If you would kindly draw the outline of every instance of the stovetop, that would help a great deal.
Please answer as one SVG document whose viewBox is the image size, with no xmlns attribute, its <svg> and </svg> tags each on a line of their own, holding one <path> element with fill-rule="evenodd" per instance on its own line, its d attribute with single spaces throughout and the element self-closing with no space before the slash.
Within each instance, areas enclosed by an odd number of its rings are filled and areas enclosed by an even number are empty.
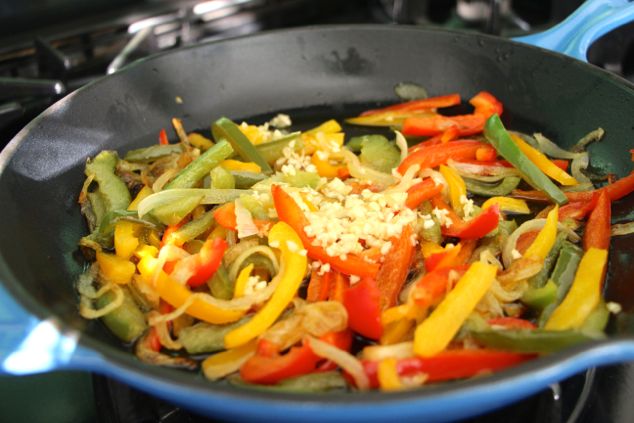
<svg viewBox="0 0 634 423">
<path fill-rule="evenodd" d="M 77 88 L 138 58 L 156 52 L 204 41 L 276 28 L 323 23 L 402 23 L 429 26 L 442 26 L 511 36 L 551 25 L 569 14 L 581 0 L 455 0 L 348 0 L 344 2 L 333 0 L 180 0 L 176 1 L 158 0 L 98 0 L 94 8 L 71 16 L 72 20 L 59 18 L 60 9 L 40 11 L 23 30 L 12 30 L 0 7 L 0 87 L 0 148 L 4 147 L 17 131 L 53 102 Z M 135 423 L 213 422 L 104 376 L 80 372 L 56 374 L 0 379 L 0 421 Z M 522 401 L 464 422 L 631 422 L 634 416 L 634 363 L 589 370 Z M 590 61 L 634 81 L 634 26 L 629 25 L 603 38 L 592 47 L 589 53 Z M 16 28 L 30 11 L 25 7 L 12 22 Z M 68 4 L 78 0 L 56 0 Z"/>
</svg>

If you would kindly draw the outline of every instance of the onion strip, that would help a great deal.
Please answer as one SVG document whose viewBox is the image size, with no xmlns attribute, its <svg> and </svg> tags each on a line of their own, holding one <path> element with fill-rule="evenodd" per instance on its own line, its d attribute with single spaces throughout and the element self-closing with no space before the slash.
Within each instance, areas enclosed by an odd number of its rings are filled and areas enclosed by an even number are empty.
<svg viewBox="0 0 634 423">
<path fill-rule="evenodd" d="M 310 347 L 317 356 L 331 360 L 349 374 L 351 375 L 355 382 L 356 387 L 360 390 L 368 390 L 370 386 L 369 380 L 360 361 L 356 357 L 351 354 L 332 345 L 310 336 L 308 338 Z"/>
<path fill-rule="evenodd" d="M 615 224 L 611 226 L 611 235 L 615 236 L 628 235 L 632 233 L 634 233 L 634 221 L 630 222 L 618 224 Z"/>
<path fill-rule="evenodd" d="M 274 252 L 271 247 L 266 246 L 262 245 L 257 245 L 243 251 L 236 259 L 232 262 L 228 272 L 229 279 L 233 281 L 236 279 L 241 266 L 246 259 L 250 256 L 254 254 L 260 254 L 268 258 L 272 263 L 275 271 L 279 273 L 279 262 Z"/>
<path fill-rule="evenodd" d="M 347 165 L 348 169 L 353 177 L 363 181 L 368 181 L 383 185 L 385 187 L 393 185 L 396 179 L 393 176 L 376 170 L 362 165 L 358 157 L 354 153 L 344 147 L 341 152 Z"/>
</svg>

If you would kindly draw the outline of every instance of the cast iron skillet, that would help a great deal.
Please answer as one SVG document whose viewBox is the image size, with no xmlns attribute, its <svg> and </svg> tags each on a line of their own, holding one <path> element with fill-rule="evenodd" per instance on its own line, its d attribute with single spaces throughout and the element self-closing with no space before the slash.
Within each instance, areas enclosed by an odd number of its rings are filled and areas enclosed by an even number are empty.
<svg viewBox="0 0 634 423">
<path fill-rule="evenodd" d="M 174 116 L 183 117 L 187 128 L 203 128 L 223 114 L 238 120 L 253 116 L 270 116 L 279 111 L 319 111 L 341 116 L 346 109 L 393 100 L 393 85 L 403 80 L 423 83 L 432 95 L 459 91 L 465 99 L 486 88 L 505 103 L 504 121 L 513 129 L 542 132 L 566 147 L 599 125 L 606 130 L 605 140 L 592 148 L 592 165 L 626 176 L 632 166 L 628 152 L 634 137 L 634 85 L 578 60 L 508 40 L 481 35 L 385 26 L 332 27 L 296 29 L 201 45 L 150 58 L 81 89 L 56 103 L 19 133 L 0 155 L 0 281 L 0 362 L 4 373 L 23 374 L 60 369 L 78 369 L 103 373 L 208 416 L 230 419 L 265 418 L 281 421 L 322 421 L 340 419 L 351 421 L 383 421 L 390 418 L 440 420 L 454 419 L 485 412 L 528 395 L 589 367 L 634 359 L 634 285 L 629 282 L 634 268 L 632 237 L 614 238 L 611 249 L 606 298 L 621 303 L 624 312 L 612 319 L 609 329 L 612 338 L 545 357 L 492 376 L 422 388 L 411 392 L 302 395 L 257 392 L 205 381 L 201 376 L 141 364 L 96 322 L 87 322 L 78 317 L 74 283 L 84 264 L 77 254 L 77 240 L 87 231 L 75 200 L 82 184 L 85 159 L 104 149 L 123 151 L 155 142 L 156 133 Z M 569 53 L 582 57 L 591 40 L 634 15 L 633 6 L 623 1 L 593 0 L 571 18 L 562 34 Z M 632 219 L 633 197 L 614 204 L 614 221 Z M 583 37 L 574 31 L 584 26 Z M 598 24 L 592 20 L 598 16 L 604 20 Z"/>
</svg>

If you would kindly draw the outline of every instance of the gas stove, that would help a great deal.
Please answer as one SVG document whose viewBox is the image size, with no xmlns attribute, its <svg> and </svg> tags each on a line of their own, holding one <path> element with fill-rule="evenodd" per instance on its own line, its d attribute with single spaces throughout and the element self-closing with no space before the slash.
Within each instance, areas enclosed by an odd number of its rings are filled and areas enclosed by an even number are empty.
<svg viewBox="0 0 634 423">
<path fill-rule="evenodd" d="M 96 1 L 90 8 L 78 0 L 59 0 L 46 3 L 56 7 L 42 7 L 19 5 L 0 10 L 0 149 L 31 120 L 55 101 L 82 86 L 148 55 L 202 42 L 279 28 L 313 24 L 380 23 L 444 27 L 507 36 L 515 36 L 546 28 L 568 16 L 582 0 L 539 1 L 529 0 L 349 0 L 345 2 L 334 0 L 145 0 Z M 61 373 L 57 375 L 32 376 L 25 378 L 0 378 L 0 391 L 5 399 L 0 406 L 0 414 L 15 421 L 69 421 L 132 422 L 206 422 L 211 421 L 103 376 L 80 373 Z M 465 421 L 472 422 L 594 422 L 598 421 L 629 422 L 634 414 L 634 403 L 628 399 L 634 394 L 634 365 L 625 364 L 586 371 L 515 404 Z M 628 25 L 599 40 L 589 51 L 589 61 L 634 81 L 634 26 Z M 67 412 L 55 415 L 36 413 L 30 405 L 34 391 L 39 403 L 63 404 Z"/>
</svg>

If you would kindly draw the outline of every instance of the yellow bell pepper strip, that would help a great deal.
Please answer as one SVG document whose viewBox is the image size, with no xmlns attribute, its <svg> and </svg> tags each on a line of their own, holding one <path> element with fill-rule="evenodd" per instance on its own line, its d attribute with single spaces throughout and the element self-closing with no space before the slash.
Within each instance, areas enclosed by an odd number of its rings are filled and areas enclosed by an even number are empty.
<svg viewBox="0 0 634 423">
<path fill-rule="evenodd" d="M 473 310 L 490 287 L 496 275 L 498 267 L 480 262 L 474 262 L 467 271 L 427 319 L 418 325 L 415 332 L 414 345 L 414 351 L 418 356 L 427 357 L 433 356 L 443 351 L 453 338 L 469 315 Z"/>
<path fill-rule="evenodd" d="M 116 284 L 127 284 L 132 278 L 135 272 L 135 265 L 126 258 L 123 258 L 117 255 L 101 252 L 103 251 L 96 251 L 96 260 L 99 266 L 100 271 L 104 278 Z"/>
<path fill-rule="evenodd" d="M 140 227 L 138 223 L 122 220 L 116 223 L 114 233 L 114 242 L 115 252 L 117 256 L 123 259 L 128 260 L 139 245 L 139 239 L 138 239 Z"/>
<path fill-rule="evenodd" d="M 458 211 L 462 211 L 463 207 L 461 199 L 466 198 L 467 192 L 465 181 L 462 178 L 455 170 L 445 165 L 440 165 L 439 170 L 447 182 L 449 190 L 449 199 L 454 210 Z"/>
<path fill-rule="evenodd" d="M 304 134 L 316 134 L 320 132 L 327 133 L 335 133 L 339 132 L 343 129 L 338 122 L 333 119 L 324 122 L 318 126 L 310 129 L 304 132 Z"/>
<path fill-rule="evenodd" d="M 524 200 L 501 196 L 495 196 L 497 197 L 492 197 L 486 200 L 482 205 L 483 210 L 488 208 L 495 204 L 497 204 L 502 212 L 520 214 L 529 214 L 530 210 L 527 204 Z"/>
<path fill-rule="evenodd" d="M 545 226 L 540 231 L 535 239 L 528 248 L 523 255 L 523 257 L 532 260 L 543 262 L 556 241 L 559 206 L 556 205 L 547 215 Z"/>
<path fill-rule="evenodd" d="M 189 289 L 172 278 L 161 269 L 158 273 L 157 277 L 154 281 L 154 275 L 157 264 L 157 260 L 149 255 L 142 255 L 137 267 L 143 279 L 154 288 L 157 293 L 162 299 L 176 308 L 180 307 L 188 301 L 192 294 Z M 238 320 L 248 311 L 244 309 L 226 308 L 222 308 L 198 298 L 194 298 L 191 304 L 186 310 L 186 314 L 212 324 L 220 324 L 233 322 Z"/>
<path fill-rule="evenodd" d="M 247 162 L 231 159 L 226 159 L 218 165 L 227 170 L 252 172 L 255 173 L 261 173 L 261 167 L 257 164 L 253 162 Z"/>
<path fill-rule="evenodd" d="M 226 376 L 239 370 L 244 363 L 255 354 L 257 345 L 256 339 L 252 341 L 236 348 L 211 355 L 202 362 L 202 369 L 206 378 L 212 380 L 216 380 Z"/>
<path fill-rule="evenodd" d="M 567 196 L 527 157 L 513 140 L 496 113 L 487 119 L 484 129 L 484 134 L 487 140 L 494 146 L 498 153 L 519 170 L 528 183 L 538 190 L 542 191 L 553 201 L 560 205 L 565 204 L 568 200 Z"/>
<path fill-rule="evenodd" d="M 516 134 L 510 134 L 511 138 L 519 148 L 529 159 L 532 162 L 543 172 L 548 176 L 561 184 L 565 186 L 573 186 L 578 184 L 578 181 L 558 166 L 545 155 L 541 152 L 528 144 L 521 137 Z"/>
<path fill-rule="evenodd" d="M 278 286 L 269 301 L 255 314 L 253 318 L 243 325 L 229 332 L 225 337 L 225 348 L 234 348 L 244 344 L 257 337 L 269 328 L 286 308 L 296 294 L 306 272 L 307 260 L 306 255 L 302 255 L 302 241 L 295 231 L 287 224 L 283 222 L 278 222 L 269 230 L 268 243 L 274 245 L 278 244 L 281 252 L 281 268 L 279 273 L 274 277 L 279 279 Z"/>
<path fill-rule="evenodd" d="M 348 169 L 346 164 L 333 165 L 328 157 L 321 158 L 318 150 L 317 152 L 311 156 L 311 161 L 315 166 L 319 175 L 323 177 L 332 178 L 339 177 Z"/>
<path fill-rule="evenodd" d="M 198 133 L 192 132 L 187 135 L 188 140 L 191 145 L 203 151 L 205 151 L 212 147 L 215 144 L 211 140 Z"/>
<path fill-rule="evenodd" d="M 432 255 L 438 253 L 442 253 L 446 249 L 436 242 L 423 240 L 420 244 L 421 246 L 421 252 L 423 256 L 423 258 L 427 259 L 428 258 Z"/>
<path fill-rule="evenodd" d="M 254 263 L 251 263 L 241 270 L 236 280 L 234 288 L 234 298 L 238 298 L 244 296 L 246 286 L 252 271 L 254 267 Z"/>
<path fill-rule="evenodd" d="M 415 320 L 406 319 L 402 319 L 384 326 L 383 333 L 379 341 L 381 345 L 390 345 L 405 341 L 407 335 L 411 333 L 415 325 Z"/>
<path fill-rule="evenodd" d="M 312 134 L 303 133 L 302 138 L 306 154 L 313 154 L 318 151 L 333 151 L 342 146 L 344 142 L 345 134 L 341 132 L 332 133 L 328 132 L 319 132 Z"/>
<path fill-rule="evenodd" d="M 402 390 L 404 386 L 401 381 L 396 367 L 397 361 L 395 358 L 387 358 L 382 360 L 378 363 L 377 374 L 380 389 L 384 391 L 393 391 Z"/>
<path fill-rule="evenodd" d="M 573 283 L 563 301 L 554 311 L 544 326 L 546 330 L 563 330 L 580 328 L 590 314 L 597 306 L 601 299 L 601 290 L 608 254 L 607 250 L 591 247 L 584 254 L 579 264 Z"/>
</svg>

